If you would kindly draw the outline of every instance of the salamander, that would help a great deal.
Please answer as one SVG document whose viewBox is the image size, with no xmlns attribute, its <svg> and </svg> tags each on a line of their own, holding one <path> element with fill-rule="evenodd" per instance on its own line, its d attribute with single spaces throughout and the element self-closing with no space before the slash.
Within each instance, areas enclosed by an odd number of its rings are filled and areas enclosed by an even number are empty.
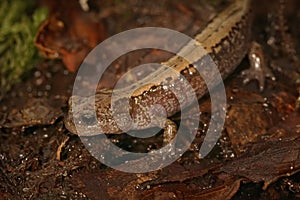
<svg viewBox="0 0 300 200">
<path fill-rule="evenodd" d="M 194 63 L 190 63 L 186 60 L 176 54 L 163 64 L 173 69 L 179 73 L 172 73 L 164 68 L 159 68 L 145 77 L 148 80 L 154 80 L 151 84 L 142 85 L 129 96 L 123 95 L 119 95 L 114 102 L 114 111 L 112 108 L 111 95 L 109 92 L 97 91 L 95 98 L 95 105 L 97 117 L 94 117 L 94 104 L 90 104 L 91 97 L 84 97 L 72 96 L 69 101 L 69 108 L 68 113 L 64 120 L 65 126 L 70 132 L 84 136 L 91 136 L 99 134 L 96 127 L 100 127 L 103 133 L 110 134 L 119 134 L 131 129 L 141 130 L 152 127 L 161 127 L 164 131 L 164 143 L 168 142 L 173 138 L 176 133 L 176 124 L 168 118 L 162 119 L 154 112 L 149 112 L 148 108 L 154 105 L 160 105 L 164 107 L 166 116 L 169 117 L 180 111 L 180 107 L 178 99 L 172 92 L 170 88 L 180 81 L 180 76 L 184 76 L 188 81 L 193 89 L 198 99 L 202 98 L 207 92 L 207 85 L 195 68 Z M 194 40 L 205 49 L 206 54 L 194 52 L 194 62 L 205 62 L 207 56 L 210 56 L 216 65 L 223 79 L 232 73 L 241 62 L 249 50 L 251 45 L 251 27 L 253 19 L 250 0 L 234 0 L 230 5 L 213 18 L 201 32 L 195 35 Z M 130 118 L 122 116 L 122 111 L 124 103 L 129 103 Z M 189 100 L 189 96 L 184 96 L 181 105 L 186 107 L 192 104 Z M 188 43 L 182 50 L 193 52 L 193 46 Z M 122 128 L 119 127 L 115 119 L 119 117 Z M 76 112 L 71 107 L 74 102 L 78 108 Z M 122 90 L 127 88 L 119 89 L 118 94 L 122 94 Z M 182 91 L 186 88 L 180 88 Z M 81 130 L 79 134 L 77 130 Z M 76 128 L 74 123 L 76 121 Z"/>
</svg>

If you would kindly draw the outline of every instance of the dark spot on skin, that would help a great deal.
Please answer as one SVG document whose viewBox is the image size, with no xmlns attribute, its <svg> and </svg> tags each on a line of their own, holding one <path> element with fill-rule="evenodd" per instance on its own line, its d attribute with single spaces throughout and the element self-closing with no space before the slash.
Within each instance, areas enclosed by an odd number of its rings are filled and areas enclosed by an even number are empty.
<svg viewBox="0 0 300 200">
<path fill-rule="evenodd" d="M 169 82 L 172 81 L 172 77 L 168 77 L 165 79 Z"/>
<path fill-rule="evenodd" d="M 155 91 L 157 88 L 157 86 L 155 85 L 153 86 L 151 86 L 150 91 Z"/>
<path fill-rule="evenodd" d="M 96 124 L 97 121 L 96 116 L 88 114 L 84 114 L 80 117 L 80 121 L 85 124 L 89 125 Z"/>
</svg>

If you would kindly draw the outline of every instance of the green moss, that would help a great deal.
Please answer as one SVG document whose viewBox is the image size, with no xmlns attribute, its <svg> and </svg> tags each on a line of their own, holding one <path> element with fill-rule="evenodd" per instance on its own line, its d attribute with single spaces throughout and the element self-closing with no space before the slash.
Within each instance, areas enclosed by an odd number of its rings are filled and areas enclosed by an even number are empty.
<svg viewBox="0 0 300 200">
<path fill-rule="evenodd" d="M 34 10 L 34 1 L 15 0 L 11 1 L 3 0 L 0 3 L 0 67 L 0 100 L 6 92 L 10 89 L 12 85 L 20 81 L 24 74 L 26 72 L 33 68 L 39 58 L 37 49 L 34 46 L 34 37 L 37 32 L 38 26 L 47 16 L 47 10 L 44 8 L 39 8 Z"/>
</svg>

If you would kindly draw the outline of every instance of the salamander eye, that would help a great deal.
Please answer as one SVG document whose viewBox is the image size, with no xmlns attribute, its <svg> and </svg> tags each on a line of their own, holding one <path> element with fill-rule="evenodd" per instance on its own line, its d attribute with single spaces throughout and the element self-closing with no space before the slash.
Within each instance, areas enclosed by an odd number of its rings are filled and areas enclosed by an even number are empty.
<svg viewBox="0 0 300 200">
<path fill-rule="evenodd" d="M 93 125 L 97 123 L 97 119 L 95 115 L 86 113 L 85 113 L 83 114 L 82 114 L 79 120 L 79 124 L 80 123 L 88 125 Z"/>
</svg>

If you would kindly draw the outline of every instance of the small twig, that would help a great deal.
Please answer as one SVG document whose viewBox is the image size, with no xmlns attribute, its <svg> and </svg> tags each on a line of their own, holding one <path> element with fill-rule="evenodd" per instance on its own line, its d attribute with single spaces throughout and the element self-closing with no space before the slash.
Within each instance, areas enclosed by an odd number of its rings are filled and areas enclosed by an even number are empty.
<svg viewBox="0 0 300 200">
<path fill-rule="evenodd" d="M 65 145 L 67 141 L 68 141 L 70 137 L 68 135 L 59 146 L 57 149 L 56 154 L 56 160 L 61 161 L 61 153 L 62 149 Z"/>
</svg>

